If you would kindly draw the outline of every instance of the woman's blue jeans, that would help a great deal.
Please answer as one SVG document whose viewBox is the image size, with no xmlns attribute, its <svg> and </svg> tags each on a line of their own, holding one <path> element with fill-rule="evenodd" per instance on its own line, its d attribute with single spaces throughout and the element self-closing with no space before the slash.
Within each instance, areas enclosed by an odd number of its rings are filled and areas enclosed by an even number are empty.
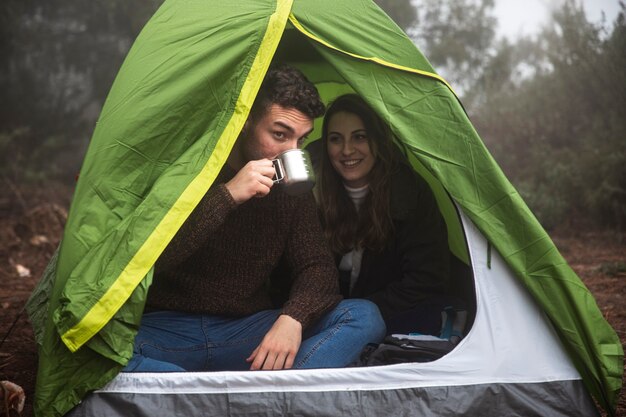
<svg viewBox="0 0 626 417">
<path fill-rule="evenodd" d="M 157 311 L 144 314 L 135 342 L 134 354 L 123 372 L 160 372 L 246 370 L 251 366 L 245 360 L 259 344 L 280 314 L 281 310 L 266 310 L 247 317 L 237 318 L 191 314 L 169 311 Z M 302 343 L 294 362 L 294 368 L 313 368 L 344 367 L 358 359 L 361 350 L 369 343 L 379 343 L 385 335 L 385 325 L 376 306 L 367 300 L 352 299 L 343 301 L 304 331 Z"/>
</svg>

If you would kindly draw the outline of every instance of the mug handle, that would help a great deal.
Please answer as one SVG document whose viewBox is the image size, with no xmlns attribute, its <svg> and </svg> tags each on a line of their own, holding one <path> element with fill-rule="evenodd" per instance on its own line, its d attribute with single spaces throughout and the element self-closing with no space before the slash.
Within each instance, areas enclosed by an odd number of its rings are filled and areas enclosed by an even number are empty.
<svg viewBox="0 0 626 417">
<path fill-rule="evenodd" d="M 279 159 L 276 159 L 272 160 L 276 174 L 273 179 L 272 179 L 274 183 L 278 183 L 284 179 L 284 171 L 282 163 L 283 162 Z"/>
</svg>

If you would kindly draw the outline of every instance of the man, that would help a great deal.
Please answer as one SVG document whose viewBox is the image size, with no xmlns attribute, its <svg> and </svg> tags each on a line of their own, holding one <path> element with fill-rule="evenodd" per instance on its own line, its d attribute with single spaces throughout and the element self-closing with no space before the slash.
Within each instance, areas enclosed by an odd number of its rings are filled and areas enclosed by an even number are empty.
<svg viewBox="0 0 626 417">
<path fill-rule="evenodd" d="M 158 260 L 144 315 L 135 343 L 134 355 L 124 371 L 133 372 L 309 368 L 345 366 L 357 358 L 360 351 L 367 343 L 380 341 L 386 331 L 377 308 L 372 303 L 362 300 L 339 300 L 337 272 L 319 226 L 312 194 L 301 197 L 289 196 L 271 180 L 275 173 L 271 160 L 283 151 L 298 147 L 312 130 L 313 120 L 323 114 L 324 108 L 316 89 L 297 69 L 281 66 L 268 72 L 235 147 L 213 185 Z M 272 309 L 268 278 L 282 259 L 295 277 L 289 297 L 280 310 Z"/>
</svg>

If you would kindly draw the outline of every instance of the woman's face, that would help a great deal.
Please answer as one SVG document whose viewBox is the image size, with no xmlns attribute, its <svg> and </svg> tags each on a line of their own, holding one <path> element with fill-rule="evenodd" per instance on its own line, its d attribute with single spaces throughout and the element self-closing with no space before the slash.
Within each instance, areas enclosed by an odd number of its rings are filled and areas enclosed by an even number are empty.
<svg viewBox="0 0 626 417">
<path fill-rule="evenodd" d="M 357 188 L 367 185 L 369 181 L 369 174 L 374 166 L 375 162 L 375 158 L 371 151 L 368 138 L 368 134 L 362 120 L 355 114 L 341 111 L 332 115 L 328 122 L 327 143 L 327 150 L 329 158 L 333 167 L 341 176 L 345 184 L 350 187 Z"/>
</svg>

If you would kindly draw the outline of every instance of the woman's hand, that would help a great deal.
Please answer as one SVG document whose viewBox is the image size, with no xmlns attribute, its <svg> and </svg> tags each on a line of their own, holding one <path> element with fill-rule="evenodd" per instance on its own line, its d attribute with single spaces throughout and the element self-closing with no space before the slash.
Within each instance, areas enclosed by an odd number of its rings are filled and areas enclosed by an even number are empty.
<svg viewBox="0 0 626 417">
<path fill-rule="evenodd" d="M 252 362 L 250 370 L 267 370 L 290 369 L 293 365 L 296 356 L 300 346 L 302 338 L 302 324 L 288 315 L 280 315 L 272 327 L 267 333 L 260 344 L 245 361 Z"/>
</svg>

